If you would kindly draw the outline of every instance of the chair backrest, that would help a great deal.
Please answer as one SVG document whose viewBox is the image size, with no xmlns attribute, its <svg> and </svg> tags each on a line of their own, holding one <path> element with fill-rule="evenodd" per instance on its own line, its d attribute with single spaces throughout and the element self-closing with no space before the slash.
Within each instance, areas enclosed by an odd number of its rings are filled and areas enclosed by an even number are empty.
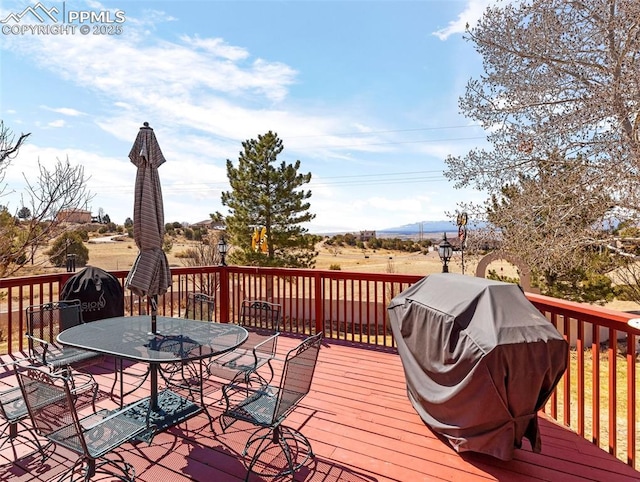
<svg viewBox="0 0 640 482">
<path fill-rule="evenodd" d="M 189 293 L 187 296 L 187 303 L 185 313 L 185 318 L 189 319 L 205 321 L 212 321 L 215 313 L 215 302 L 214 297 L 203 293 Z"/>
<path fill-rule="evenodd" d="M 243 300 L 241 307 L 240 324 L 247 328 L 266 330 L 274 333 L 280 331 L 280 325 L 282 306 L 278 304 L 260 300 Z"/>
<path fill-rule="evenodd" d="M 282 421 L 287 415 L 299 402 L 303 398 L 309 393 L 317 361 L 322 339 L 323 333 L 321 332 L 305 339 L 299 345 L 288 352 L 285 360 L 278 393 L 278 397 L 274 414 L 274 422 L 278 423 Z"/>
<path fill-rule="evenodd" d="M 43 369 L 32 367 L 23 368 L 16 368 L 16 374 L 34 428 L 38 434 L 80 454 L 88 455 L 88 451 L 74 403 L 68 380 L 63 375 L 55 375 Z"/>
<path fill-rule="evenodd" d="M 27 334 L 40 339 L 51 344 L 55 344 L 57 335 L 62 331 L 68 328 L 79 325 L 83 322 L 80 300 L 63 300 L 65 301 L 51 302 L 39 305 L 33 305 L 26 308 Z M 38 342 L 29 337 L 29 350 L 33 353 L 38 350 Z"/>
</svg>

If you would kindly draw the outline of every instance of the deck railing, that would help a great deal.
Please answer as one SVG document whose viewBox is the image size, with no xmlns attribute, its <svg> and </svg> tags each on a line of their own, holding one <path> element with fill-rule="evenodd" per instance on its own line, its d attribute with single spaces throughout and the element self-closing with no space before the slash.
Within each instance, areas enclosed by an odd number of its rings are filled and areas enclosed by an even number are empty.
<svg viewBox="0 0 640 482">
<path fill-rule="evenodd" d="M 167 293 L 159 298 L 159 315 L 183 316 L 187 293 L 197 291 L 215 295 L 216 303 L 215 321 L 227 322 L 237 317 L 241 301 L 245 299 L 263 299 L 281 304 L 283 308 L 283 332 L 301 334 L 324 330 L 326 337 L 375 346 L 385 349 L 395 349 L 395 343 L 388 322 L 386 307 L 392 298 L 422 277 L 413 275 L 362 273 L 322 270 L 209 266 L 172 268 L 173 284 Z M 638 446 L 636 437 L 640 430 L 637 390 L 639 379 L 637 347 L 640 331 L 626 322 L 635 315 L 528 293 L 530 300 L 571 344 L 570 366 L 545 408 L 549 415 L 635 468 L 638 464 Z M 0 353 L 14 353 L 25 349 L 25 310 L 27 306 L 55 300 L 71 273 L 0 279 Z M 150 313 L 147 300 L 134 295 L 127 290 L 125 294 L 125 308 L 127 315 Z M 128 272 L 116 270 L 113 274 L 123 284 Z"/>
</svg>

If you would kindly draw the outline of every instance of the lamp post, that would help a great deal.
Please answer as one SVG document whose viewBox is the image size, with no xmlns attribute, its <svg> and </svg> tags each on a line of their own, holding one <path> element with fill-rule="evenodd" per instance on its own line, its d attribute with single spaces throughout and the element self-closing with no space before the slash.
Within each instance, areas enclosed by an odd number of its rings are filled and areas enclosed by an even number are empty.
<svg viewBox="0 0 640 482">
<path fill-rule="evenodd" d="M 453 251 L 453 247 L 448 241 L 446 236 L 446 232 L 444 232 L 444 238 L 440 243 L 438 247 L 438 253 L 441 260 L 443 264 L 442 273 L 449 273 L 448 267 L 448 263 L 452 255 Z"/>
<path fill-rule="evenodd" d="M 220 254 L 221 260 L 220 264 L 222 265 L 220 266 L 227 266 L 225 260 L 226 255 L 228 250 L 228 246 L 224 237 L 221 237 L 218 242 L 217 247 Z"/>
</svg>

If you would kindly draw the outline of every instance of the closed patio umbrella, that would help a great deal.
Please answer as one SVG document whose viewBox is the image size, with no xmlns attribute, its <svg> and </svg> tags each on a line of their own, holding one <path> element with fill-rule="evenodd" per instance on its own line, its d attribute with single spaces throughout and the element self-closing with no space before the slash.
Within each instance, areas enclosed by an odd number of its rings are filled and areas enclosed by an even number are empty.
<svg viewBox="0 0 640 482">
<path fill-rule="evenodd" d="M 151 332 L 156 334 L 157 296 L 165 293 L 171 284 L 171 274 L 167 258 L 162 248 L 164 233 L 164 217 L 161 187 L 157 168 L 166 162 L 155 136 L 153 129 L 149 126 L 148 122 L 144 122 L 138 133 L 137 137 L 129 154 L 130 161 L 137 166 L 134 200 L 134 240 L 139 249 L 139 253 L 126 279 L 125 286 L 135 294 L 146 297 L 150 300 L 152 317 Z"/>
</svg>

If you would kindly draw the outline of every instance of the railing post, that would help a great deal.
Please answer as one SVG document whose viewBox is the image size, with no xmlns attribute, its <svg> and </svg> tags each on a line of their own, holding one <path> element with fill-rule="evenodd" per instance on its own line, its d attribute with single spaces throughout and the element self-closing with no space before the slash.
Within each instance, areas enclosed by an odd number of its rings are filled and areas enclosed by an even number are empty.
<svg viewBox="0 0 640 482">
<path fill-rule="evenodd" d="M 223 265 L 219 267 L 220 281 L 220 301 L 219 305 L 220 311 L 220 322 L 225 323 L 229 323 L 230 302 L 229 279 L 229 271 L 227 265 Z"/>
<path fill-rule="evenodd" d="M 315 317 L 315 333 L 323 332 L 324 320 L 324 308 L 323 279 L 320 273 L 315 273 L 314 278 Z"/>
</svg>

